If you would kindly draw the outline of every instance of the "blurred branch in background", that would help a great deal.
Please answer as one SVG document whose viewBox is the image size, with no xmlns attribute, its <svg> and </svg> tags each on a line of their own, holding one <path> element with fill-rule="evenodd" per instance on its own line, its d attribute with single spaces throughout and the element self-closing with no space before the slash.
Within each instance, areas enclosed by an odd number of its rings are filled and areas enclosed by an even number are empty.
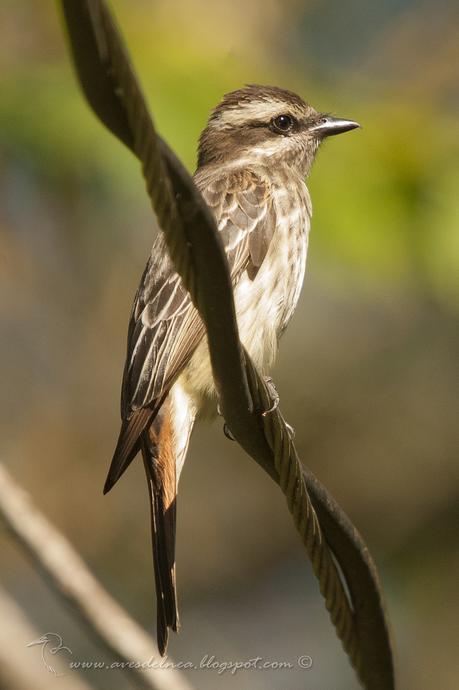
<svg viewBox="0 0 459 690">
<path fill-rule="evenodd" d="M 26 661 L 24 657 L 24 648 L 40 637 L 40 633 L 16 603 L 3 588 L 0 588 L 0 620 L 4 623 L 0 628 L 0 687 L 10 690 L 26 690 L 30 688 L 37 690 L 49 690 L 50 684 L 49 674 L 45 670 L 41 654 L 30 654 Z M 68 674 L 68 668 L 66 656 L 54 655 L 53 660 L 53 670 L 59 677 L 59 690 L 91 690 L 91 686 L 86 683 L 77 673 Z"/>
<path fill-rule="evenodd" d="M 155 668 L 144 669 L 135 667 L 136 662 L 141 664 L 153 661 L 152 650 L 156 648 L 153 639 L 140 628 L 98 582 L 64 536 L 47 520 L 33 504 L 29 496 L 17 485 L 4 467 L 0 464 L 0 515 L 9 530 L 56 594 L 66 602 L 95 638 L 98 644 L 118 661 L 134 664 L 133 668 L 127 667 L 126 672 L 131 679 L 135 676 L 136 687 L 152 690 L 193 690 L 191 686 L 178 670 Z M 4 629 L 8 634 L 9 629 L 6 625 Z"/>
<path fill-rule="evenodd" d="M 361 681 L 368 690 L 391 690 L 395 685 L 391 644 L 375 567 L 361 539 L 342 511 L 322 486 L 302 468 L 288 429 L 278 409 L 263 417 L 260 411 L 269 409 L 271 402 L 268 389 L 239 342 L 230 277 L 223 249 L 212 217 L 187 172 L 165 143 L 158 137 L 120 36 L 104 2 L 92 0 L 78 6 L 63 0 L 64 13 L 68 28 L 74 61 L 83 90 L 92 108 L 108 129 L 130 148 L 139 159 L 159 225 L 165 236 L 171 257 L 206 326 L 213 372 L 223 414 L 232 432 L 241 445 L 279 485 L 287 498 L 288 506 L 307 551 L 336 631 Z M 349 600 L 329 548 L 334 543 L 334 552 L 348 581 L 352 604 Z M 324 519 L 324 536 L 309 497 L 309 485 Z"/>
</svg>

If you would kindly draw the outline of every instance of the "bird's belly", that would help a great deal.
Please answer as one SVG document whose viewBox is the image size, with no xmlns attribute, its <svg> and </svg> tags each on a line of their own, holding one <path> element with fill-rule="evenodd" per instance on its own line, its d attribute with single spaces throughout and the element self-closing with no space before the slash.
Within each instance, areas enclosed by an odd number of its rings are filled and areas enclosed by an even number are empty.
<svg viewBox="0 0 459 690">
<path fill-rule="evenodd" d="M 270 371 L 276 356 L 279 337 L 285 329 L 295 309 L 301 289 L 304 276 L 307 250 L 307 226 L 303 230 L 293 233 L 278 233 L 259 271 L 253 281 L 245 271 L 234 288 L 234 295 L 240 339 L 260 372 L 265 375 Z M 216 395 L 206 337 L 198 346 L 181 378 L 182 384 L 206 417 L 215 411 Z"/>
<path fill-rule="evenodd" d="M 276 356 L 279 338 L 287 326 L 296 308 L 304 277 L 307 248 L 307 233 L 301 230 L 294 233 L 278 233 L 254 281 L 245 272 L 235 289 L 235 301 L 241 340 L 261 373 L 266 374 L 272 368 Z"/>
</svg>

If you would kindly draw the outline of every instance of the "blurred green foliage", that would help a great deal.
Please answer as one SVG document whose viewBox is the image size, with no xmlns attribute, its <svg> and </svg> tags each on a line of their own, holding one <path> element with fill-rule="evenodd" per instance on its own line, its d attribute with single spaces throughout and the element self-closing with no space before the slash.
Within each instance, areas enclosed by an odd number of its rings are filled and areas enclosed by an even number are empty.
<svg viewBox="0 0 459 690">
<path fill-rule="evenodd" d="M 410 281 L 453 309 L 458 307 L 459 282 L 458 197 L 456 193 L 459 173 L 459 124 L 441 98 L 429 99 L 428 85 L 423 93 L 393 90 L 383 81 L 369 92 L 355 79 L 358 71 L 338 73 L 340 98 L 335 97 L 330 86 L 325 92 L 313 77 L 304 80 L 290 63 L 286 77 L 275 51 L 270 50 L 270 26 L 265 39 L 255 36 L 253 51 L 231 48 L 225 34 L 226 26 L 220 26 L 221 39 L 206 40 L 220 18 L 210 15 L 210 27 L 198 23 L 205 11 L 205 3 L 196 3 L 196 16 L 182 3 L 170 6 L 170 17 L 162 4 L 136 3 L 119 5 L 119 17 L 136 62 L 159 129 L 189 167 L 194 168 L 197 138 L 209 111 L 223 93 L 248 81 L 278 83 L 295 88 L 320 108 L 332 110 L 359 120 L 363 126 L 361 133 L 328 143 L 312 174 L 310 182 L 317 219 L 314 223 L 314 244 L 334 262 L 347 266 L 365 281 Z M 125 194 L 141 197 L 142 191 L 127 155 L 106 136 L 92 116 L 69 75 L 69 65 L 58 34 L 52 37 L 58 47 L 50 54 L 45 50 L 32 63 L 20 55 L 9 55 L 9 71 L 3 71 L 0 105 L 0 144 L 4 155 L 26 155 L 39 177 L 53 184 L 65 184 L 66 175 L 86 179 L 92 171 L 113 188 L 119 204 L 126 203 Z M 49 7 L 38 18 L 48 32 L 60 30 Z M 302 8 L 291 2 L 290 12 L 301 14 Z M 163 29 L 166 22 L 175 26 L 173 35 Z"/>
</svg>

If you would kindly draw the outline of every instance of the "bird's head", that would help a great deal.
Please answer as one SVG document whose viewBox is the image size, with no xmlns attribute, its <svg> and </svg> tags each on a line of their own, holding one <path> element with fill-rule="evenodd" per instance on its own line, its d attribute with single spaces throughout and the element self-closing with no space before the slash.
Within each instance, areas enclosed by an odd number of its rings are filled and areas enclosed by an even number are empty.
<svg viewBox="0 0 459 690">
<path fill-rule="evenodd" d="M 46 647 L 53 653 L 54 653 L 63 647 L 63 642 L 62 637 L 58 634 L 53 632 L 49 632 L 42 635 L 41 637 L 34 640 L 27 644 L 27 647 L 35 646 L 36 645 L 41 645 L 45 646 L 53 644 L 53 647 Z M 64 648 L 69 651 L 68 648 Z"/>
<path fill-rule="evenodd" d="M 283 162 L 288 165 L 296 168 L 299 173 L 304 176 L 308 174 L 318 148 L 324 138 L 359 127 L 358 123 L 350 120 L 336 118 L 324 113 L 320 113 L 293 92 L 276 87 L 253 85 L 248 85 L 242 89 L 226 94 L 220 104 L 212 111 L 207 125 L 200 137 L 198 159 L 198 167 L 210 164 L 226 164 L 231 163 L 277 165 Z"/>
<path fill-rule="evenodd" d="M 47 633 L 32 641 L 27 644 L 27 647 L 29 647 L 37 645 L 44 645 L 51 642 L 54 642 L 54 633 Z"/>
</svg>

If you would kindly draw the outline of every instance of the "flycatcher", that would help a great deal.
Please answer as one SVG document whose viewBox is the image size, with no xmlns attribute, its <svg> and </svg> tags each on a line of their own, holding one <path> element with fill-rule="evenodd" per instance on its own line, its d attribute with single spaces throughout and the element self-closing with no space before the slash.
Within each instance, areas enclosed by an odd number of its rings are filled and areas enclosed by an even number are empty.
<svg viewBox="0 0 459 690">
<path fill-rule="evenodd" d="M 304 277 L 312 206 L 305 182 L 322 139 L 359 127 L 356 122 L 319 113 L 293 92 L 275 87 L 250 85 L 226 95 L 212 113 L 199 141 L 198 163 L 194 181 L 215 216 L 225 249 L 232 278 L 240 338 L 261 373 L 267 375 L 274 362 L 279 339 L 289 322 L 296 307 Z M 153 550 L 157 603 L 157 634 L 159 651 L 163 656 L 167 648 L 169 629 L 178 630 L 175 555 L 176 510 L 177 486 L 197 412 L 217 410 L 217 399 L 203 324 L 170 260 L 161 232 L 155 241 L 135 299 L 129 326 L 127 354 L 122 386 L 122 427 L 104 489 L 108 493 L 138 452 L 142 453 L 150 495 Z"/>
</svg>

